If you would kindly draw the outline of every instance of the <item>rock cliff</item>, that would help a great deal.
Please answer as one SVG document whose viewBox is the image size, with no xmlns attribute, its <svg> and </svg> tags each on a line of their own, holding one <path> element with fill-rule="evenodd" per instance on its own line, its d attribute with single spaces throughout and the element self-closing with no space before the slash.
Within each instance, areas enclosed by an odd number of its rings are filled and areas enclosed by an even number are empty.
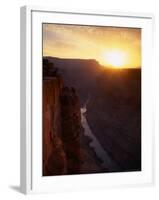
<svg viewBox="0 0 159 200">
<path fill-rule="evenodd" d="M 58 73 L 56 69 L 54 68 L 52 63 L 49 63 L 47 59 L 44 59 L 43 62 L 43 176 L 55 175 L 72 174 L 79 172 L 81 159 L 80 152 L 80 134 L 82 130 L 81 128 L 80 111 L 80 106 L 79 99 L 74 88 L 69 88 L 64 85 L 62 77 Z"/>
</svg>

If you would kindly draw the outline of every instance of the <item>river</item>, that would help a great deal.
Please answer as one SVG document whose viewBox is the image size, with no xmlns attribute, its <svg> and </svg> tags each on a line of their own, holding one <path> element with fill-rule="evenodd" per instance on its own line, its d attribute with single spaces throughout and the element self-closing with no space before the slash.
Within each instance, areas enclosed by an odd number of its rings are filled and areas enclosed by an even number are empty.
<svg viewBox="0 0 159 200">
<path fill-rule="evenodd" d="M 86 103 L 85 105 L 82 109 L 81 107 L 81 122 L 84 129 L 84 135 L 90 138 L 91 140 L 90 144 L 89 142 L 89 147 L 94 151 L 98 159 L 102 161 L 101 167 L 106 168 L 111 171 L 116 170 L 117 168 L 117 166 L 106 151 L 105 151 L 100 143 L 96 137 L 95 137 L 90 128 L 86 118 L 85 115 L 87 111 L 86 105 L 87 105 Z"/>
</svg>

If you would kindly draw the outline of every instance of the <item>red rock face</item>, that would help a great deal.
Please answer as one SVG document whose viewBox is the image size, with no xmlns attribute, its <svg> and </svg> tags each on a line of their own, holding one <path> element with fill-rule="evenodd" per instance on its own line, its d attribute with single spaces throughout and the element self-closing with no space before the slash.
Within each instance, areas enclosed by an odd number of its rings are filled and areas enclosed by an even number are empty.
<svg viewBox="0 0 159 200">
<path fill-rule="evenodd" d="M 61 113 L 60 98 L 60 94 L 62 86 L 62 81 L 60 78 L 56 77 L 49 77 L 51 78 L 44 79 L 43 82 L 43 175 L 52 175 L 60 173 L 61 174 L 66 173 L 66 163 L 65 154 L 63 149 L 63 145 L 61 139 Z"/>
<path fill-rule="evenodd" d="M 79 173 L 81 165 L 80 139 L 81 129 L 81 123 L 80 106 L 79 99 L 74 88 L 70 89 L 66 87 L 63 87 L 63 83 L 62 78 L 57 75 L 52 73 L 51 76 L 44 77 L 43 82 L 43 175 L 46 176 L 56 175 L 71 174 Z M 48 74 L 47 70 L 45 73 Z"/>
</svg>

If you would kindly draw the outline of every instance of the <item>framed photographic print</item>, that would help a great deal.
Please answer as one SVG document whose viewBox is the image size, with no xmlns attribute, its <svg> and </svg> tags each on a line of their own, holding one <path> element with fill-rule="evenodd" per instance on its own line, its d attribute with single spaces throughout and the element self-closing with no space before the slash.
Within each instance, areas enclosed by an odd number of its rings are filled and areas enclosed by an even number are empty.
<svg viewBox="0 0 159 200">
<path fill-rule="evenodd" d="M 100 11 L 83 11 L 75 10 L 71 11 L 32 7 L 21 7 L 21 192 L 26 193 L 68 191 L 111 187 L 116 186 L 133 186 L 149 184 L 153 184 L 153 123 L 151 70 L 152 66 L 152 35 L 153 17 L 149 14 L 116 13 Z"/>
</svg>

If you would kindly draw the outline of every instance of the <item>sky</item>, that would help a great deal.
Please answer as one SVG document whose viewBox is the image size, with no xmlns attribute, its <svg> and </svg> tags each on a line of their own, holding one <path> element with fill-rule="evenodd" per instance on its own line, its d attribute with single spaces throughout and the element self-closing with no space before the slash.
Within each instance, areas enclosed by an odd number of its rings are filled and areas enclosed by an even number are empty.
<svg viewBox="0 0 159 200">
<path fill-rule="evenodd" d="M 115 67 L 132 68 L 141 67 L 141 29 L 137 28 L 115 27 L 88 26 L 78 25 L 49 24 L 48 24 L 43 24 L 43 56 L 50 56 L 62 58 L 74 58 L 91 59 L 95 59 L 102 65 L 110 67 L 110 66 Z"/>
</svg>

